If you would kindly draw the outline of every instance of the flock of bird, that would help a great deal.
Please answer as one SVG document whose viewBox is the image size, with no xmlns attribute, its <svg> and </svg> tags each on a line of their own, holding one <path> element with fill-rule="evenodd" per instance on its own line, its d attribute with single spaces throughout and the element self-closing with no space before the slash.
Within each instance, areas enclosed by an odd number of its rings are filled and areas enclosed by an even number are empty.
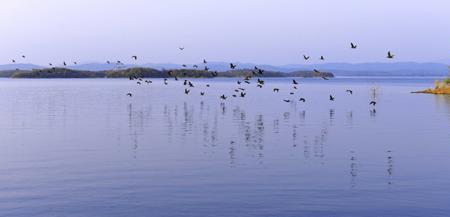
<svg viewBox="0 0 450 217">
<path fill-rule="evenodd" d="M 246 89 L 241 86 L 242 83 L 251 84 L 251 79 L 254 77 L 258 77 L 256 81 L 256 87 L 261 88 L 265 85 L 265 81 L 260 78 L 264 73 L 264 70 L 256 66 L 252 69 L 252 75 L 245 76 L 242 80 L 237 80 L 238 88 L 234 89 L 235 94 L 230 95 L 232 96 L 227 96 L 223 94 L 218 97 L 222 100 L 227 100 L 228 97 L 242 97 L 242 98 L 246 96 Z M 144 82 L 149 84 L 153 82 L 150 80 L 145 80 L 143 76 L 133 75 L 128 78 L 132 81 L 137 80 L 136 82 L 139 86 Z M 195 87 L 191 80 L 184 80 L 183 85 L 186 87 L 183 92 L 187 95 L 190 94 L 190 89 Z M 318 76 L 325 80 L 329 80 L 330 79 L 322 75 L 319 70 L 315 69 L 312 71 Z M 299 83 L 296 79 L 292 79 L 292 88 L 296 91 L 298 88 Z M 178 81 L 179 79 L 172 71 L 168 71 L 168 77 Z M 207 65 L 207 60 L 203 58 L 204 71 L 209 71 L 209 67 Z M 236 70 L 237 64 L 233 63 L 229 63 L 229 68 L 232 70 Z M 394 55 L 388 50 L 386 58 L 393 59 Z M 356 49 L 357 47 L 356 43 L 350 42 L 350 49 Z M 303 57 L 305 61 L 310 60 L 310 56 L 304 54 Z M 217 71 L 210 71 L 211 75 L 214 77 L 218 75 Z M 330 94 L 328 99 L 331 101 L 335 101 L 335 97 Z M 375 106 L 377 102 L 373 100 L 369 102 L 369 105 Z M 306 102 L 306 98 L 300 97 L 298 101 L 301 102 Z M 345 91 L 352 96 L 353 92 L 349 89 Z M 191 66 L 195 69 L 199 69 L 199 66 L 195 64 Z M 281 90 L 278 88 L 273 88 L 273 92 L 278 92 Z M 289 103 L 293 101 L 289 99 L 283 99 L 283 101 Z M 168 80 L 166 77 L 163 84 L 168 85 Z M 178 50 L 182 51 L 186 48 L 180 46 Z M 319 60 L 325 60 L 325 56 L 320 56 Z M 205 92 L 201 90 L 200 95 L 204 97 Z M 134 95 L 131 93 L 127 93 L 127 96 L 131 97 Z M 132 56 L 132 59 L 137 60 L 138 56 Z M 188 67 L 186 64 L 182 64 L 183 69 Z M 289 95 L 294 95 L 296 92 L 290 92 Z M 210 87 L 210 85 L 208 84 L 205 86 Z M 107 63 L 110 64 L 109 60 Z"/>
<path fill-rule="evenodd" d="M 258 77 L 256 81 L 256 86 L 259 88 L 263 88 L 265 81 L 260 78 L 264 75 L 264 70 L 256 66 L 251 70 L 252 74 L 244 77 L 243 80 L 238 80 L 237 83 L 239 87 L 233 91 L 237 92 L 230 97 L 246 97 L 246 89 L 241 86 L 242 83 L 251 84 L 252 77 Z M 129 76 L 129 80 L 136 81 L 136 84 L 140 85 L 144 83 L 150 84 L 153 82 L 150 80 L 146 80 L 143 75 L 136 74 Z M 195 87 L 192 81 L 184 80 L 183 85 L 186 87 L 184 91 L 186 95 L 190 94 L 190 89 Z M 175 75 L 174 71 L 168 71 L 168 78 L 165 78 L 164 79 L 164 85 L 169 85 L 169 78 L 173 78 L 176 82 L 180 79 Z M 325 80 L 329 80 L 329 78 L 323 76 L 319 70 L 315 69 L 312 71 L 319 77 Z M 297 91 L 299 82 L 292 78 L 292 88 Z M 209 69 L 207 60 L 203 58 L 204 71 L 209 72 Z M 237 70 L 237 64 L 233 63 L 229 63 L 229 68 L 232 70 Z M 388 50 L 386 58 L 393 59 L 394 55 Z M 358 46 L 352 42 L 350 44 L 350 49 L 357 49 Z M 227 100 L 228 96 L 223 94 L 218 97 L 222 100 Z M 218 76 L 218 71 L 210 71 L 212 77 Z M 304 54 L 302 58 L 306 61 L 310 60 L 310 56 Z M 114 63 L 118 66 L 124 65 L 119 59 Z M 57 70 L 53 63 L 48 63 L 52 68 L 52 70 Z M 330 101 L 335 101 L 335 97 L 330 94 L 329 98 Z M 138 61 L 138 56 L 134 55 L 130 58 Z M 301 97 L 298 101 L 302 102 L 306 102 L 305 98 Z M 375 106 L 377 102 L 372 100 L 369 104 Z M 195 65 L 191 66 L 196 70 L 199 69 L 199 65 Z M 278 92 L 281 90 L 278 88 L 273 88 L 273 92 Z M 350 90 L 346 90 L 346 92 L 352 95 L 354 91 Z M 283 101 L 288 103 L 293 101 L 288 99 L 283 99 Z M 320 56 L 319 60 L 324 61 L 326 57 Z M 134 95 L 130 92 L 125 95 L 131 97 Z M 184 51 L 185 47 L 179 47 L 179 51 Z M 200 95 L 204 97 L 205 92 L 201 90 Z M 109 60 L 105 62 L 108 64 L 113 64 L 113 62 Z M 63 67 L 68 65 L 66 61 L 63 61 Z M 183 69 L 188 67 L 186 64 L 182 64 Z M 16 63 L 16 59 L 12 59 L 11 62 Z M 295 92 L 290 92 L 289 94 L 294 96 Z M 27 57 L 24 55 L 20 56 L 24 59 Z M 72 64 L 77 65 L 76 60 Z M 210 87 L 209 83 L 205 87 Z M 182 75 L 186 76 L 185 71 Z"/>
</svg>

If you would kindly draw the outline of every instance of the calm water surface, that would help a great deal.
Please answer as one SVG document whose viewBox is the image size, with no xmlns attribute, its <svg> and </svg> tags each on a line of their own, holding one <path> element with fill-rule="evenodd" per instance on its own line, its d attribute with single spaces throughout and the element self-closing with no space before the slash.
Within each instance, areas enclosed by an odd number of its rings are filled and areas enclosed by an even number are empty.
<svg viewBox="0 0 450 217">
<path fill-rule="evenodd" d="M 166 87 L 161 79 L 154 79 L 152 84 L 139 86 L 125 79 L 0 79 L 0 216 L 80 216 L 138 216 L 243 216 L 364 216 L 450 216 L 450 100 L 449 96 L 415 95 L 409 92 L 433 86 L 433 78 L 337 78 L 332 80 L 300 79 L 299 89 L 291 96 L 291 79 L 266 79 L 266 85 L 262 89 L 246 84 L 247 94 L 246 98 L 232 98 L 222 101 L 217 97 L 222 94 L 231 96 L 237 86 L 236 79 L 193 80 L 195 87 L 185 96 L 182 82 L 170 81 Z M 378 103 L 375 109 L 368 103 L 374 98 Z M 336 98 L 335 103 L 327 100 L 331 92 Z M 353 95 L 346 94 L 345 89 L 353 89 Z M 271 92 L 274 87 L 281 88 L 279 93 Z M 306 98 L 306 103 L 296 102 L 301 97 Z M 286 103 L 281 99 L 292 99 L 293 103 Z M 127 91 L 135 95 L 131 98 L 126 96 Z M 199 91 L 206 91 L 205 96 L 201 97 Z"/>
</svg>

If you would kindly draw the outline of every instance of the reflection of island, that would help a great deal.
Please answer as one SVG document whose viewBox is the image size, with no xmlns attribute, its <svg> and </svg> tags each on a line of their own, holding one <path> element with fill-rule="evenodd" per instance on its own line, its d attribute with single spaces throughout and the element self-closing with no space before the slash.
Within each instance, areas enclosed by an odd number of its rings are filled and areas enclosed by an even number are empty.
<svg viewBox="0 0 450 217">
<path fill-rule="evenodd" d="M 412 92 L 413 93 L 418 93 L 435 94 L 450 94 L 450 78 L 447 78 L 442 81 L 443 82 L 435 81 L 435 85 L 434 89 L 430 88 L 425 90 Z"/>
<path fill-rule="evenodd" d="M 18 70 L 14 71 L 4 71 L 0 72 L 0 78 L 3 73 L 6 77 L 19 78 L 130 78 L 157 78 L 180 77 L 209 78 L 216 77 L 245 77 L 249 76 L 264 77 L 334 77 L 333 73 L 325 72 L 301 71 L 287 72 L 289 73 L 270 71 L 265 71 L 261 74 L 253 70 L 247 69 L 234 70 L 218 72 L 212 71 L 192 69 L 159 70 L 151 68 L 133 68 L 98 71 L 76 70 L 65 68 L 50 68 L 48 69 Z"/>
</svg>

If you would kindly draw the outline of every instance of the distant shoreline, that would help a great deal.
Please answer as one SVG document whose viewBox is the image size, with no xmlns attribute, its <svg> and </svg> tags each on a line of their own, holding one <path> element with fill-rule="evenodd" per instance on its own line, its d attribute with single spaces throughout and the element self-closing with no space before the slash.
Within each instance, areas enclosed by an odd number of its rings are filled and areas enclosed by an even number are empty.
<svg viewBox="0 0 450 217">
<path fill-rule="evenodd" d="M 185 78 L 203 78 L 226 77 L 302 77 L 306 78 L 311 77 L 318 77 L 329 78 L 334 77 L 334 73 L 326 72 L 302 71 L 287 72 L 265 71 L 259 72 L 254 70 L 248 69 L 232 70 L 219 72 L 215 71 L 198 70 L 192 69 L 156 70 L 158 69 L 138 67 L 140 68 L 133 68 L 114 70 L 95 71 L 79 70 L 74 70 L 66 68 L 54 68 L 25 70 L 20 70 L 0 71 L 0 77 L 9 78 L 37 78 L 35 79 L 44 78 L 128 78 L 132 77 L 153 78 L 168 78 L 172 77 Z"/>
</svg>

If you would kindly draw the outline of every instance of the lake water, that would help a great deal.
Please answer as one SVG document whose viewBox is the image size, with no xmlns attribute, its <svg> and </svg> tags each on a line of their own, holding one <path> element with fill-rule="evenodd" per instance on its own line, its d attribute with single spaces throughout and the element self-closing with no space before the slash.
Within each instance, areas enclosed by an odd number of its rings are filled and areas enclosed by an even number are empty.
<svg viewBox="0 0 450 217">
<path fill-rule="evenodd" d="M 237 216 L 241 217 L 282 216 L 353 216 L 357 217 L 450 216 L 450 96 L 418 95 L 409 92 L 433 86 L 434 78 L 342 78 L 329 80 L 297 79 L 300 83 L 294 95 L 289 94 L 292 90 L 291 80 L 286 78 L 267 79 L 262 89 L 243 83 L 247 93 L 245 98 L 231 97 L 237 87 L 236 79 L 191 79 L 196 87 L 186 96 L 182 82 L 170 80 L 167 86 L 159 79 L 154 79 L 152 84 L 138 85 L 133 81 L 122 79 L 0 79 L 0 216 L 68 217 L 161 216 Z M 218 99 L 222 93 L 230 97 L 225 101 Z M 376 108 L 368 104 L 374 98 L 377 102 Z M 333 102 L 328 100 L 330 93 L 337 99 Z M 272 88 L 280 88 L 280 93 L 273 93 Z M 347 89 L 353 89 L 353 95 L 346 93 Z M 199 91 L 206 91 L 205 96 L 200 96 Z M 297 102 L 303 96 L 307 102 Z M 129 92 L 133 93 L 132 99 L 125 94 Z M 292 99 L 290 104 L 282 99 Z"/>
</svg>

